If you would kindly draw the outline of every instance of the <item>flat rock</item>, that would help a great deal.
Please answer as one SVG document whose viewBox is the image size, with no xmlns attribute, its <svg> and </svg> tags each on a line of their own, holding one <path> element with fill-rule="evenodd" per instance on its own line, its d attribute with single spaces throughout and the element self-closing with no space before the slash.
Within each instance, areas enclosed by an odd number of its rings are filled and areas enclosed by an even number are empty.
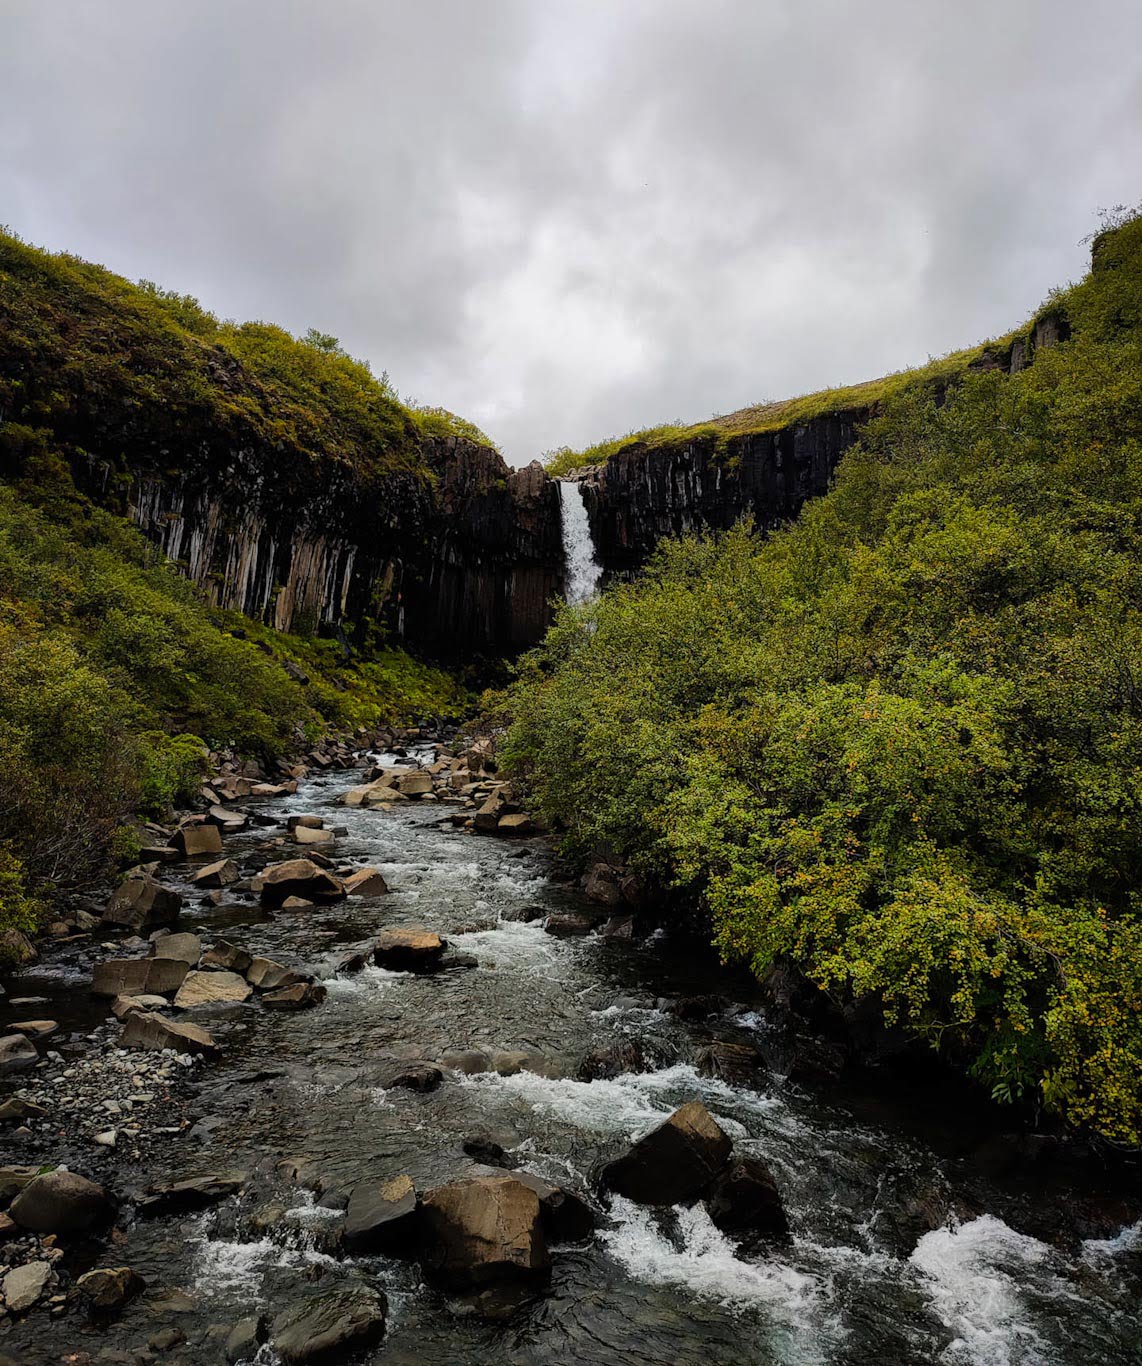
<svg viewBox="0 0 1142 1366">
<path fill-rule="evenodd" d="M 511 1174 L 456 1181 L 430 1191 L 424 1196 L 421 1219 L 425 1244 L 423 1263 L 427 1272 L 449 1289 L 472 1289 L 503 1281 L 534 1281 L 544 1276 L 551 1264 L 544 1235 L 538 1193 Z"/>
<path fill-rule="evenodd" d="M 183 962 L 190 966 L 196 965 L 202 952 L 202 941 L 198 935 L 191 933 L 173 933 L 154 940 L 153 953 L 154 958 L 165 958 Z"/>
<path fill-rule="evenodd" d="M 350 1194 L 344 1229 L 345 1247 L 354 1252 L 379 1252 L 412 1254 L 415 1248 L 416 1230 L 417 1195 L 411 1178 L 407 1175 L 401 1175 L 387 1181 L 358 1183 Z"/>
<path fill-rule="evenodd" d="M 220 828 L 215 824 L 206 822 L 182 826 L 171 839 L 171 844 L 184 858 L 188 858 L 221 853 L 223 848 Z"/>
<path fill-rule="evenodd" d="M 153 1012 L 140 1011 L 129 1014 L 119 1045 L 124 1048 L 149 1050 L 168 1049 L 187 1054 L 213 1056 L 221 1052 L 220 1048 L 208 1031 L 188 1021 L 175 1022 Z"/>
<path fill-rule="evenodd" d="M 291 986 L 309 980 L 305 975 L 265 957 L 254 957 L 245 975 L 249 983 L 261 991 L 272 991 L 282 987 Z"/>
<path fill-rule="evenodd" d="M 381 931 L 374 945 L 374 958 L 377 965 L 393 971 L 434 972 L 439 966 L 447 942 L 438 934 L 421 927 L 389 927 Z"/>
<path fill-rule="evenodd" d="M 37 1303 L 47 1288 L 52 1275 L 52 1265 L 46 1261 L 33 1261 L 7 1272 L 2 1281 L 3 1295 L 7 1309 L 14 1314 L 24 1313 Z"/>
<path fill-rule="evenodd" d="M 147 1217 L 200 1210 L 220 1202 L 241 1190 L 246 1180 L 246 1174 L 241 1172 L 227 1172 L 191 1177 L 176 1182 L 153 1186 L 137 1205 L 139 1215 Z"/>
<path fill-rule="evenodd" d="M 335 836 L 331 830 L 306 826 L 298 826 L 291 832 L 294 842 L 303 845 L 323 845 L 332 844 L 335 840 Z"/>
<path fill-rule="evenodd" d="M 189 970 L 188 963 L 174 958 L 110 959 L 95 966 L 90 990 L 94 995 L 111 998 L 147 994 L 164 996 L 178 990 Z"/>
<path fill-rule="evenodd" d="M 55 1032 L 59 1027 L 57 1020 L 28 1020 L 12 1022 L 8 1027 L 15 1031 L 31 1038 L 45 1038 Z"/>
<path fill-rule="evenodd" d="M 111 1205 L 106 1192 L 102 1187 L 71 1171 L 56 1170 L 36 1176 L 21 1189 L 11 1204 L 9 1212 L 14 1221 L 23 1228 L 36 1233 L 47 1234 L 83 1232 L 105 1221 L 111 1215 Z"/>
<path fill-rule="evenodd" d="M 682 1106 L 660 1125 L 637 1141 L 627 1153 L 604 1169 L 601 1180 L 606 1187 L 638 1203 L 657 1205 L 674 1205 L 693 1198 L 702 1193 L 726 1165 L 732 1150 L 732 1142 L 700 1101 L 694 1100 Z"/>
<path fill-rule="evenodd" d="M 263 906 L 273 909 L 280 907 L 289 896 L 296 896 L 316 902 L 328 903 L 343 899 L 346 891 L 339 879 L 320 867 L 312 859 L 293 859 L 269 866 L 261 876 L 261 900 Z"/>
<path fill-rule="evenodd" d="M 174 999 L 174 1006 L 184 1009 L 220 1003 L 241 1002 L 247 1000 L 254 989 L 244 977 L 234 972 L 222 970 L 206 970 L 189 972 Z"/>
<path fill-rule="evenodd" d="M 363 1285 L 311 1297 L 298 1298 L 274 1319 L 271 1330 L 272 1345 L 285 1366 L 314 1366 L 321 1363 L 340 1362 L 377 1344 L 383 1338 L 387 1311 L 387 1300 L 380 1291 Z"/>
<path fill-rule="evenodd" d="M 136 996 L 119 996 L 114 999 L 111 1006 L 112 1012 L 116 1019 L 123 1020 L 134 1011 L 161 1010 L 170 1004 L 163 996 L 145 994 Z"/>
<path fill-rule="evenodd" d="M 268 1336 L 268 1323 L 265 1315 L 257 1314 L 242 1319 L 234 1325 L 227 1337 L 225 1346 L 226 1360 L 232 1366 L 236 1363 L 253 1359 Z"/>
<path fill-rule="evenodd" d="M 576 937 L 588 935 L 596 928 L 597 918 L 585 913 L 568 912 L 548 915 L 543 926 L 546 932 L 558 937 Z"/>
</svg>

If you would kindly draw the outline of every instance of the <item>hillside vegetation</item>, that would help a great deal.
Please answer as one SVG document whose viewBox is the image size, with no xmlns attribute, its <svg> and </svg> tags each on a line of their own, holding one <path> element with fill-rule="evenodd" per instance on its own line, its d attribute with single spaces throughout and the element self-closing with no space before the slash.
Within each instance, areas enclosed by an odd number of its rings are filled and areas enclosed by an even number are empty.
<svg viewBox="0 0 1142 1366">
<path fill-rule="evenodd" d="M 1032 367 L 1013 375 L 964 372 L 940 407 L 927 383 L 903 385 L 843 460 L 833 489 L 787 530 L 763 541 L 748 529 L 664 545 L 644 580 L 615 587 L 586 608 L 562 611 L 543 646 L 524 661 L 513 695 L 509 761 L 572 850 L 613 849 L 702 902 L 721 953 L 762 975 L 781 958 L 837 998 L 874 998 L 889 1019 L 964 1066 L 1000 1100 L 1043 1105 L 1072 1123 L 1129 1145 L 1142 1140 L 1142 359 L 1142 221 L 1133 220 L 1095 242 L 1092 275 L 1054 300 L 1074 329 L 1070 342 L 1037 352 Z"/>
</svg>

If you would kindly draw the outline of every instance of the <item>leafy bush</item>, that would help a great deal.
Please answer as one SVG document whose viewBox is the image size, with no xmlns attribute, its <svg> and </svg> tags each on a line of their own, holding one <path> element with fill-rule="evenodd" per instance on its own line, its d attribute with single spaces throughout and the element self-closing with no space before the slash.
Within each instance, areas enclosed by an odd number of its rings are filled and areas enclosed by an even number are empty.
<svg viewBox="0 0 1142 1366">
<path fill-rule="evenodd" d="M 920 384 L 896 392 L 844 460 L 831 493 L 806 508 L 797 524 L 763 542 L 748 529 L 665 545 L 645 579 L 560 616 L 543 646 L 521 666 L 507 757 L 575 851 L 609 846 L 703 900 L 720 951 L 763 974 L 778 957 L 792 960 L 825 990 L 878 999 L 888 1018 L 949 1053 L 1003 1101 L 1024 1096 L 1119 1142 L 1142 1140 L 1142 671 L 1142 221 L 1132 221 L 1095 241 L 1092 275 L 1050 302 L 1072 325 L 1072 341 L 1039 351 L 1021 374 L 964 373 L 942 404 Z"/>
</svg>

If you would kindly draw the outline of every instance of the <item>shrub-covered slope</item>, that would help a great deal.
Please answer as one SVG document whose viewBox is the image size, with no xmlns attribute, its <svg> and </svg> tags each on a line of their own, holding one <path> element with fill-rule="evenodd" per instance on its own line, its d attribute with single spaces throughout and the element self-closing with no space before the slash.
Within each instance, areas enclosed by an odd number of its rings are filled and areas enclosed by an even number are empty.
<svg viewBox="0 0 1142 1366">
<path fill-rule="evenodd" d="M 965 372 L 941 404 L 925 384 L 906 385 L 845 457 L 831 493 L 809 505 L 796 525 L 763 541 L 747 529 L 665 545 L 644 581 L 615 587 L 588 608 L 564 611 L 542 647 L 525 661 L 514 695 L 509 758 L 573 848 L 612 847 L 702 898 L 722 953 L 763 973 L 782 956 L 831 993 L 879 999 L 887 1016 L 960 1061 L 1001 1100 L 1038 1099 L 1072 1123 L 1131 1144 L 1142 1139 L 1142 220 L 1099 238 L 1089 278 L 1054 299 L 1074 331 L 1019 373 Z"/>
</svg>

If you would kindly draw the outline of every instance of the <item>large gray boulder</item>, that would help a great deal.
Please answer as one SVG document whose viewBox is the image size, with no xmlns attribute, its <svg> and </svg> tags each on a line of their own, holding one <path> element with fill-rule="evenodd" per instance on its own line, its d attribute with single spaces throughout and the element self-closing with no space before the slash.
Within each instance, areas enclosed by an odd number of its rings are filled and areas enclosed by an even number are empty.
<svg viewBox="0 0 1142 1366">
<path fill-rule="evenodd" d="M 298 1299 L 274 1319 L 271 1331 L 272 1344 L 285 1366 L 320 1366 L 324 1363 L 340 1362 L 377 1344 L 384 1334 L 387 1304 L 384 1294 L 370 1287 L 361 1285 L 309 1298 Z"/>
<path fill-rule="evenodd" d="M 501 1282 L 532 1282 L 543 1277 L 551 1265 L 542 1223 L 538 1192 L 512 1175 L 479 1177 L 453 1182 L 426 1193 L 422 1205 L 423 1265 L 429 1273 L 449 1289 L 475 1289 Z"/>
<path fill-rule="evenodd" d="M 32 1232 L 46 1234 L 62 1234 L 86 1231 L 106 1221 L 112 1212 L 110 1200 L 102 1187 L 73 1172 L 62 1170 L 55 1170 L 37 1176 L 23 1187 L 13 1201 L 9 1209 L 10 1216 L 19 1226 Z"/>
<path fill-rule="evenodd" d="M 140 931 L 176 924 L 182 905 L 181 895 L 163 886 L 149 872 L 137 870 L 128 876 L 114 892 L 102 916 L 102 921 L 105 925 Z"/>
<path fill-rule="evenodd" d="M 343 1233 L 345 1245 L 352 1252 L 380 1252 L 411 1255 L 415 1249 L 418 1200 L 412 1180 L 408 1175 L 401 1175 L 384 1182 L 363 1182 L 354 1187 L 350 1194 Z"/>
<path fill-rule="evenodd" d="M 635 1143 L 625 1155 L 607 1166 L 602 1173 L 602 1185 L 638 1203 L 654 1205 L 672 1205 L 691 1200 L 702 1194 L 729 1161 L 733 1143 L 699 1100 L 693 1100 L 682 1106 L 660 1125 Z"/>
</svg>

